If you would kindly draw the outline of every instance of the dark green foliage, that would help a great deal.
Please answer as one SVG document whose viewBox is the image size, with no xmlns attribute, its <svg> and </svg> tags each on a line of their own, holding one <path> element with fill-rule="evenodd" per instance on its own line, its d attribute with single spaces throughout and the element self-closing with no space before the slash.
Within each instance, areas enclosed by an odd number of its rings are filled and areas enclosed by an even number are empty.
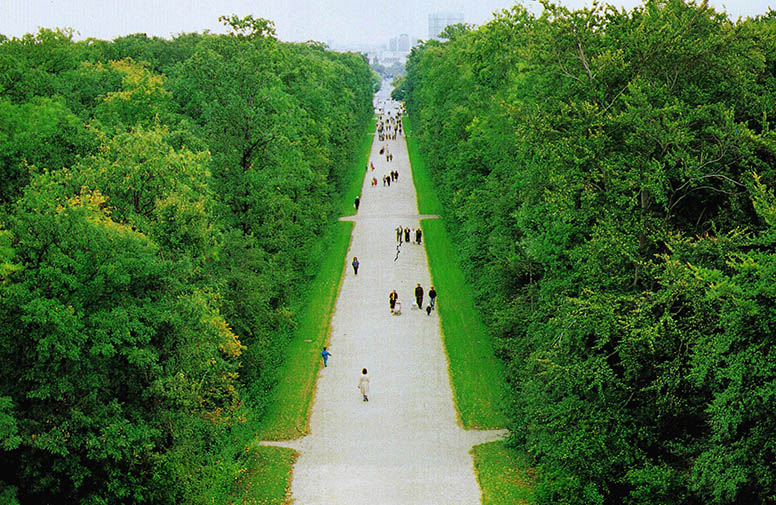
<svg viewBox="0 0 776 505">
<path fill-rule="evenodd" d="M 770 503 L 776 500 L 776 446 L 774 334 L 774 199 L 768 189 L 776 185 L 773 138 L 776 19 L 773 15 L 734 23 L 704 5 L 669 0 L 649 1 L 627 13 L 608 6 L 575 11 L 545 3 L 543 16 L 534 17 L 518 6 L 476 30 L 456 26 L 445 43 L 430 41 L 414 49 L 396 96 L 404 96 L 420 145 L 424 148 L 483 311 L 508 370 L 514 446 L 527 451 L 539 471 L 539 503 L 720 504 Z"/>
<path fill-rule="evenodd" d="M 327 52 L 317 45 L 286 44 L 273 39 L 270 21 L 232 18 L 235 35 L 186 34 L 169 41 L 135 34 L 112 41 L 73 42 L 68 32 L 46 30 L 18 39 L 0 38 L 0 357 L 4 365 L 0 373 L 0 496 L 2 503 L 228 503 L 243 495 L 244 479 L 253 433 L 245 421 L 258 422 L 276 377 L 302 295 L 321 257 L 318 239 L 332 223 L 346 164 L 371 113 L 372 74 L 363 56 Z"/>
</svg>

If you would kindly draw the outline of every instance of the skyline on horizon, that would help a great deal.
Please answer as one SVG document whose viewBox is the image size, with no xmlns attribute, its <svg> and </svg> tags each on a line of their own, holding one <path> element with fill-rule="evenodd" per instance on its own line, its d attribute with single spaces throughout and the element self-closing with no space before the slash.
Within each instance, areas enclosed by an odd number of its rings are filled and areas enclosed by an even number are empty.
<svg viewBox="0 0 776 505">
<path fill-rule="evenodd" d="M 260 3 L 255 0 L 224 0 L 216 5 L 208 2 L 137 0 L 122 1 L 110 0 L 29 0 L 23 3 L 13 0 L 0 0 L 0 34 L 15 37 L 37 32 L 39 27 L 74 29 L 76 40 L 91 38 L 110 40 L 134 33 L 170 38 L 182 33 L 201 32 L 225 33 L 226 29 L 217 19 L 222 15 L 254 16 L 269 19 L 274 23 L 279 39 L 294 42 L 313 40 L 337 46 L 384 45 L 392 38 L 405 33 L 412 39 L 428 40 L 428 14 L 445 12 L 462 13 L 467 24 L 481 25 L 493 19 L 493 13 L 520 3 L 536 15 L 542 10 L 538 1 L 512 2 L 505 0 L 395 0 L 391 3 L 367 4 L 360 0 L 332 0 L 328 2 L 313 2 L 309 0 L 272 0 Z M 764 14 L 773 7 L 772 0 L 709 0 L 709 4 L 719 11 L 723 9 L 733 18 Z M 588 6 L 592 0 L 561 0 L 560 3 L 572 9 Z M 639 0 L 615 0 L 610 4 L 629 9 L 641 4 Z"/>
</svg>

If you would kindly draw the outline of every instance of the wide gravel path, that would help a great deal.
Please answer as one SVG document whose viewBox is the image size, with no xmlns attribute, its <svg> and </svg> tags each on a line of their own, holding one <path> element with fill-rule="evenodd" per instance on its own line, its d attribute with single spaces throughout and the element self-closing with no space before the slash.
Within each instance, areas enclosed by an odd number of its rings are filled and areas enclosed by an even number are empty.
<svg viewBox="0 0 776 505">
<path fill-rule="evenodd" d="M 296 449 L 301 453 L 294 468 L 291 490 L 295 505 L 471 505 L 481 503 L 481 493 L 474 474 L 471 446 L 501 438 L 504 432 L 463 430 L 457 420 L 437 313 L 411 309 L 417 282 L 428 292 L 431 280 L 424 246 L 404 243 L 395 262 L 397 246 L 396 226 L 416 228 L 420 225 L 412 176 L 404 137 L 381 143 L 376 136 L 370 155 L 376 169 L 366 173 L 360 205 L 349 250 L 346 272 L 333 316 L 329 348 L 332 356 L 320 375 L 310 421 L 310 435 L 294 441 L 271 443 Z M 369 402 L 363 402 L 357 386 L 362 367 L 368 369 L 370 380 Z M 400 317 L 389 313 L 388 294 L 395 288 L 403 308 Z M 399 171 L 399 180 L 384 188 L 381 177 L 392 170 Z M 384 145 L 393 155 L 392 163 L 377 153 Z M 349 263 L 355 255 L 361 263 L 356 277 Z M 441 292 L 436 303 L 444 304 L 455 296 Z M 388 100 L 385 90 L 376 96 L 379 103 Z M 372 175 L 379 181 L 376 187 L 369 186 Z M 386 111 L 396 112 L 387 101 Z"/>
</svg>

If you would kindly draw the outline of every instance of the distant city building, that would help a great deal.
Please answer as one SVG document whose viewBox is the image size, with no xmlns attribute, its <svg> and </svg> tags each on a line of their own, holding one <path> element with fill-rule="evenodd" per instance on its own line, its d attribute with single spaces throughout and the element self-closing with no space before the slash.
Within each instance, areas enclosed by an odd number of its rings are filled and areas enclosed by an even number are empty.
<svg viewBox="0 0 776 505">
<path fill-rule="evenodd" d="M 408 34 L 402 34 L 399 36 L 398 43 L 398 51 L 401 52 L 409 52 L 410 48 L 410 39 Z"/>
<path fill-rule="evenodd" d="M 464 23 L 464 17 L 462 13 L 451 13 L 433 13 L 428 15 L 428 20 L 429 38 L 435 39 L 439 39 L 439 35 L 447 26 L 462 23 Z"/>
<path fill-rule="evenodd" d="M 398 48 L 398 39 L 394 37 L 390 39 L 389 46 L 389 50 L 392 52 L 397 52 Z"/>
</svg>

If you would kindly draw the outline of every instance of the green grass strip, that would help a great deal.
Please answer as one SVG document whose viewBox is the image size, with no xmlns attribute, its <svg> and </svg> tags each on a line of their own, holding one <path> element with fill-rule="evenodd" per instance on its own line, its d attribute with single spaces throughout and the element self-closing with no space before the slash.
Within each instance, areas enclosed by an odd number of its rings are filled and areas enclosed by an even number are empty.
<svg viewBox="0 0 776 505">
<path fill-rule="evenodd" d="M 503 391 L 503 365 L 494 355 L 489 335 L 473 302 L 473 293 L 462 273 L 459 257 L 442 220 L 423 220 L 421 224 L 433 282 L 439 297 L 439 312 L 449 364 L 456 406 L 463 426 L 468 429 L 504 428 L 507 421 L 501 410 L 501 402 Z M 439 214 L 442 208 L 436 194 L 435 188 L 415 140 L 412 121 L 406 117 L 403 122 L 408 135 L 407 141 L 414 182 L 417 193 L 419 212 L 423 214 Z"/>
<path fill-rule="evenodd" d="M 418 149 L 418 145 L 416 139 L 413 134 L 413 126 L 412 121 L 408 116 L 401 120 L 407 135 L 406 139 L 410 162 L 412 168 L 413 180 L 416 190 L 418 202 L 418 209 L 420 214 L 440 214 L 442 210 L 441 204 L 437 196 L 430 173 L 427 169 L 424 161 Z"/>
<path fill-rule="evenodd" d="M 492 429 L 505 427 L 507 421 L 501 410 L 501 401 L 503 394 L 503 366 L 494 354 L 488 333 L 474 305 L 472 290 L 467 284 L 460 267 L 457 252 L 441 220 L 422 220 L 424 240 L 434 286 L 438 294 L 437 309 L 440 317 L 444 342 L 449 360 L 450 373 L 456 404 L 462 424 L 466 429 Z"/>
<path fill-rule="evenodd" d="M 232 503 L 241 503 L 247 505 L 282 505 L 290 503 L 291 470 L 297 459 L 296 451 L 285 448 L 261 446 L 257 446 L 250 449 L 249 459 L 250 463 L 246 468 L 242 478 L 237 487 L 244 495 L 233 497 Z"/>
<path fill-rule="evenodd" d="M 536 476 L 523 459 L 515 452 L 507 448 L 502 441 L 475 446 L 472 450 L 477 477 L 483 492 L 482 505 L 496 505 L 511 504 L 518 505 L 534 503 L 533 483 Z"/>
</svg>

